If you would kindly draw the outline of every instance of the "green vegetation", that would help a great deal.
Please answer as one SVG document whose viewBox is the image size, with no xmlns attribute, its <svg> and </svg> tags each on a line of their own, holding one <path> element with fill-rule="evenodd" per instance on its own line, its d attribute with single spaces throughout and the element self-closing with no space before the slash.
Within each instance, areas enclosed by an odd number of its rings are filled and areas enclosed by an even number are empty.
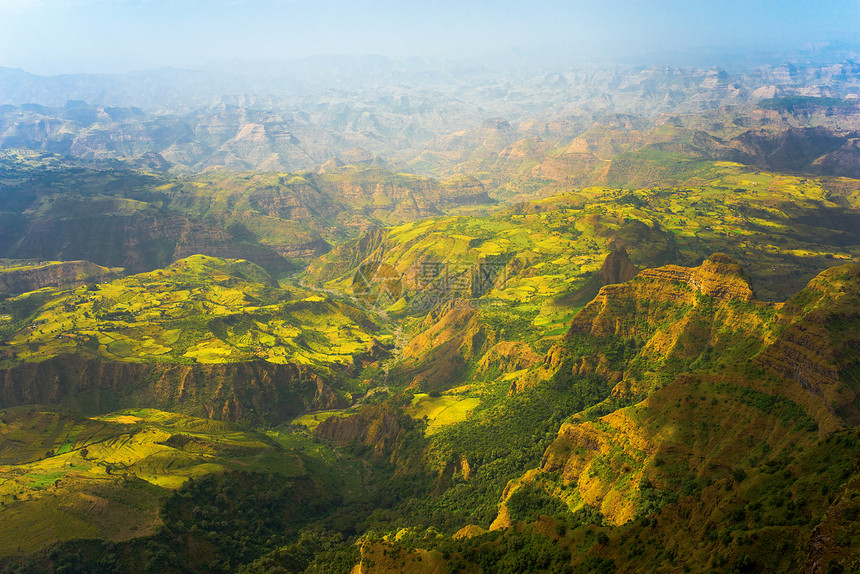
<svg viewBox="0 0 860 574">
<path fill-rule="evenodd" d="M 0 570 L 71 572 L 352 572 L 414 571 L 447 572 L 782 571 L 811 560 L 850 572 L 859 546 L 858 421 L 860 289 L 857 180 L 769 172 L 719 158 L 743 158 L 764 139 L 815 134 L 745 133 L 733 119 L 847 109 L 842 100 L 790 97 L 762 102 L 758 110 L 674 119 L 640 132 L 596 125 L 566 145 L 528 138 L 492 152 L 508 136 L 492 133 L 466 164 L 482 171 L 440 182 L 364 164 L 296 173 L 236 173 L 218 169 L 185 178 L 71 168 L 56 156 L 0 154 L 0 256 L 0 272 Z M 724 140 L 700 131 L 697 122 L 723 126 Z M 522 199 L 490 209 L 489 183 L 495 196 Z M 845 142 L 825 133 L 833 150 Z M 51 261 L 75 257 L 100 263 Z"/>
<path fill-rule="evenodd" d="M 199 490 L 198 481 L 211 485 L 212 476 L 233 472 L 276 473 L 281 495 L 294 496 L 290 480 L 330 492 L 334 484 L 340 497 L 351 498 L 361 489 L 348 478 L 359 470 L 350 463 L 339 462 L 325 445 L 313 445 L 305 436 L 287 431 L 264 434 L 233 424 L 147 409 L 128 410 L 91 418 L 22 409 L 3 412 L 0 428 L 0 503 L 4 518 L 0 532 L 0 555 L 36 551 L 58 540 L 79 538 L 83 532 L 92 537 L 119 541 L 151 533 L 172 506 L 160 507 L 174 489 L 184 496 L 189 480 Z M 326 495 L 322 490 L 314 496 L 325 507 Z M 231 513 L 219 504 L 219 512 Z M 302 504 L 314 506 L 308 499 Z M 231 496 L 237 502 L 244 499 Z"/>
<path fill-rule="evenodd" d="M 526 485 L 516 490 L 507 500 L 508 511 L 511 519 L 515 522 L 535 522 L 542 516 L 564 517 L 570 512 L 565 505 L 557 498 L 548 495 L 540 488 L 533 485 Z"/>
<path fill-rule="evenodd" d="M 246 261 L 233 261 L 193 255 L 162 270 L 130 276 L 94 286 L 82 286 L 70 291 L 25 294 L 0 303 L 18 325 L 26 321 L 26 326 L 7 337 L 8 363 L 15 361 L 39 361 L 64 353 L 76 353 L 123 361 L 181 363 L 226 363 L 258 359 L 278 364 L 292 363 L 322 366 L 352 364 L 354 356 L 365 352 L 386 338 L 362 311 L 340 301 L 290 286 L 278 288 L 262 268 Z"/>
<path fill-rule="evenodd" d="M 424 434 L 429 436 L 437 432 L 441 427 L 462 422 L 468 419 L 472 411 L 482 402 L 476 397 L 465 397 L 454 395 L 447 395 L 435 397 L 424 394 L 415 394 L 411 407 L 406 410 L 406 414 L 418 419 L 424 419 L 428 424 Z"/>
<path fill-rule="evenodd" d="M 259 173 L 216 170 L 185 179 L 119 169 L 87 170 L 62 157 L 24 150 L 1 150 L 0 155 L 0 228 L 0 258 L 55 260 L 85 259 L 108 267 L 123 267 L 135 273 L 163 267 L 184 256 L 199 254 L 252 260 L 280 278 L 289 275 L 336 243 L 353 238 L 366 227 L 396 224 L 433 215 L 448 207 L 492 203 L 479 181 L 464 176 L 443 182 L 364 165 L 339 168 L 322 173 Z"/>
</svg>

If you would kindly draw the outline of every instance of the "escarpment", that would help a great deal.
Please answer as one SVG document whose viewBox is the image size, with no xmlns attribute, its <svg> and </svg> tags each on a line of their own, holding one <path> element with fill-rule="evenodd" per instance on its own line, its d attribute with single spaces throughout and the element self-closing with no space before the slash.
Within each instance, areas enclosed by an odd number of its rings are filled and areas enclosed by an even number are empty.
<svg viewBox="0 0 860 574">
<path fill-rule="evenodd" d="M 331 417 L 321 422 L 314 432 L 316 437 L 330 441 L 343 446 L 360 446 L 371 449 L 376 458 L 385 458 L 391 455 L 398 444 L 412 425 L 411 420 L 389 404 L 381 404 L 364 408 L 359 413 L 345 417 Z"/>
<path fill-rule="evenodd" d="M 100 265 L 124 267 L 131 273 L 164 267 L 177 260 L 195 254 L 203 254 L 220 257 L 248 259 L 268 269 L 277 270 L 288 270 L 292 268 L 289 262 L 273 248 L 252 243 L 241 243 L 223 229 L 176 215 L 150 216 L 101 215 L 97 217 L 81 217 L 73 219 L 48 219 L 32 221 L 19 237 L 11 237 L 8 245 L 0 244 L 0 252 L 12 258 L 71 259 L 87 259 Z"/>
<path fill-rule="evenodd" d="M 683 371 L 686 365 L 697 360 L 704 364 L 722 361 L 731 362 L 736 349 L 745 345 L 756 351 L 763 346 L 770 330 L 768 304 L 757 302 L 739 265 L 724 255 L 716 254 L 697 267 L 689 268 L 672 265 L 642 271 L 627 283 L 603 286 L 590 303 L 575 316 L 564 339 L 549 351 L 544 361 L 545 368 L 561 373 L 562 377 L 596 375 L 616 386 L 616 394 L 627 396 L 641 395 L 660 382 Z"/>
<path fill-rule="evenodd" d="M 788 300 L 776 316 L 780 331 L 776 340 L 755 359 L 756 363 L 799 385 L 807 392 L 823 399 L 829 411 L 838 414 L 852 425 L 860 424 L 860 410 L 856 405 L 856 389 L 860 383 L 860 357 L 857 352 L 860 345 L 860 265 L 845 265 L 826 270 L 811 281 L 807 288 Z"/>
<path fill-rule="evenodd" d="M 613 524 L 625 524 L 649 509 L 655 492 L 675 489 L 679 473 L 705 477 L 705 484 L 745 476 L 732 470 L 747 462 L 755 448 L 761 452 L 752 460 L 769 460 L 776 453 L 793 451 L 794 443 L 857 425 L 860 415 L 855 406 L 858 384 L 858 329 L 850 327 L 860 324 L 860 265 L 846 265 L 825 270 L 785 304 L 755 302 L 736 265 L 722 256 L 715 256 L 698 268 L 667 267 L 643 271 L 629 283 L 602 288 L 600 295 L 575 318 L 563 344 L 552 348 L 543 367 L 556 370 L 556 380 L 576 385 L 583 373 L 604 378 L 609 386 L 615 383 L 613 369 L 622 370 L 624 379 L 616 385 L 613 399 L 642 399 L 602 416 L 579 414 L 561 426 L 555 442 L 545 451 L 539 473 L 522 477 L 523 483 L 560 475 L 569 504 L 595 507 Z M 699 354 L 682 362 L 670 360 L 695 342 L 691 334 L 700 338 Z M 662 369 L 663 382 L 646 390 L 647 369 Z M 633 347 L 624 344 L 625 337 L 639 337 Z M 720 359 L 709 354 L 718 347 Z M 698 512 L 717 513 L 712 507 Z"/>
<path fill-rule="evenodd" d="M 717 301 L 737 300 L 747 302 L 754 300 L 753 293 L 742 273 L 740 266 L 725 255 L 716 254 L 696 268 L 688 268 L 672 265 L 642 271 L 632 280 L 624 284 L 608 285 L 602 288 L 594 299 L 573 320 L 570 333 L 588 333 L 595 336 L 615 335 L 629 338 L 642 337 L 642 327 L 652 329 L 674 313 L 684 313 L 698 305 L 699 296 L 711 297 Z M 639 319 L 647 319 L 648 325 L 636 324 Z"/>
<path fill-rule="evenodd" d="M 699 293 L 722 300 L 737 299 L 748 302 L 754 298 L 752 290 L 743 274 L 741 266 L 724 254 L 716 253 L 706 260 L 698 268 L 685 268 L 671 265 L 655 269 L 647 269 L 642 272 L 642 277 L 682 282 Z"/>
<path fill-rule="evenodd" d="M 277 425 L 309 409 L 315 410 L 346 407 L 346 401 L 329 386 L 323 376 L 310 367 L 299 364 L 275 364 L 262 361 L 192 365 L 124 362 L 64 355 L 37 362 L 23 363 L 0 371 L 0 408 L 29 404 L 45 404 L 60 405 L 87 413 L 97 413 L 143 405 L 209 418 L 255 424 Z"/>
<path fill-rule="evenodd" d="M 68 262 L 53 262 L 45 264 L 16 266 L 5 269 L 0 266 L 0 296 L 24 293 L 37 290 L 46 287 L 58 287 L 62 288 L 82 285 L 86 283 L 98 283 L 115 278 L 119 270 L 102 267 L 88 261 L 70 261 Z"/>
</svg>

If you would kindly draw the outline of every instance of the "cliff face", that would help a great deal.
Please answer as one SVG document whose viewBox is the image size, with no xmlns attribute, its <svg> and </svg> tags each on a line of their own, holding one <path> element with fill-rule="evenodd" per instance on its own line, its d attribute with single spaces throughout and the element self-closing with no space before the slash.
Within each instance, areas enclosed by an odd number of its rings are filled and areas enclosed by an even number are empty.
<svg viewBox="0 0 860 574">
<path fill-rule="evenodd" d="M 277 425 L 309 409 L 344 408 L 347 402 L 332 390 L 318 374 L 306 366 L 290 364 L 282 365 L 260 361 L 239 363 L 180 365 L 116 362 L 72 356 L 59 356 L 42 362 L 22 364 L 0 371 L 0 408 L 26 404 L 46 404 L 63 405 L 85 412 L 103 412 L 142 405 L 204 417 L 260 425 Z"/>
<path fill-rule="evenodd" d="M 343 446 L 358 445 L 370 448 L 375 458 L 389 458 L 405 435 L 407 428 L 411 423 L 408 418 L 395 408 L 388 404 L 383 404 L 364 408 L 357 414 L 347 417 L 330 417 L 320 423 L 315 430 L 314 435 L 322 439 L 327 440 Z"/>
<path fill-rule="evenodd" d="M 795 128 L 775 133 L 770 130 L 750 130 L 744 133 L 733 142 L 747 154 L 746 161 L 764 168 L 780 171 L 802 171 L 835 176 L 856 177 L 860 170 L 857 163 L 858 153 L 856 139 L 823 127 L 813 128 Z"/>
<path fill-rule="evenodd" d="M 597 295 L 573 320 L 564 340 L 550 351 L 545 359 L 546 369 L 567 376 L 598 375 L 617 385 L 614 392 L 620 396 L 642 395 L 661 380 L 678 373 L 690 362 L 734 361 L 735 350 L 747 344 L 754 349 L 760 348 L 769 332 L 767 304 L 756 302 L 740 267 L 725 255 L 716 254 L 696 268 L 686 268 L 672 265 L 644 270 L 627 283 L 603 286 Z"/>
<path fill-rule="evenodd" d="M 42 265 L 16 267 L 6 270 L 0 267 L 0 296 L 7 295 L 13 295 L 37 290 L 46 287 L 58 287 L 62 288 L 78 286 L 87 283 L 99 283 L 116 277 L 116 271 L 96 265 L 88 261 L 72 261 L 68 262 L 52 263 Z"/>
<path fill-rule="evenodd" d="M 365 165 L 341 167 L 329 172 L 295 174 L 281 173 L 236 173 L 215 171 L 184 180 L 162 175 L 143 174 L 126 169 L 83 169 L 74 160 L 29 152 L 0 152 L 0 164 L 5 174 L 0 199 L 4 209 L 0 217 L 0 257 L 15 259 L 88 260 L 100 265 L 122 267 L 133 273 L 164 267 L 174 261 L 195 254 L 250 260 L 279 275 L 295 269 L 290 259 L 312 259 L 332 249 L 328 241 L 341 242 L 375 227 L 441 215 L 443 210 L 469 204 L 493 203 L 480 180 L 463 176 L 445 182 Z M 251 138 L 260 130 L 253 128 L 246 135 Z"/>
<path fill-rule="evenodd" d="M 636 319 L 640 316 L 647 317 L 652 325 L 664 318 L 665 312 L 669 307 L 683 308 L 695 306 L 698 296 L 711 297 L 721 302 L 731 300 L 750 301 L 753 297 L 752 291 L 742 274 L 740 266 L 724 255 L 716 254 L 696 268 L 688 268 L 671 265 L 641 271 L 635 279 L 627 283 L 607 286 L 601 289 L 595 298 L 573 319 L 570 333 L 586 333 L 596 336 L 618 335 L 629 338 L 642 337 L 641 331 L 636 332 Z M 625 314 L 622 309 L 633 305 L 634 315 Z M 660 303 L 667 309 L 653 308 L 652 302 Z"/>
<path fill-rule="evenodd" d="M 337 278 L 351 269 L 355 269 L 364 261 L 376 255 L 381 258 L 381 254 L 385 251 L 387 235 L 385 231 L 379 228 L 372 228 L 364 233 L 358 238 L 335 247 L 326 259 L 313 262 L 308 268 L 308 275 L 321 283 Z"/>
<path fill-rule="evenodd" d="M 694 290 L 704 295 L 723 301 L 734 299 L 745 301 L 753 300 L 753 293 L 747 281 L 744 277 L 741 267 L 728 256 L 721 254 L 714 254 L 699 267 L 695 268 L 686 268 L 674 266 L 667 266 L 656 269 L 643 270 L 642 274 L 643 278 L 671 282 L 676 281 L 684 283 Z"/>
<path fill-rule="evenodd" d="M 638 274 L 639 270 L 629 258 L 627 251 L 622 247 L 611 252 L 605 259 L 598 273 L 591 276 L 587 282 L 569 297 L 571 305 L 584 305 L 592 300 L 603 286 L 627 282 Z"/>
<path fill-rule="evenodd" d="M 820 437 L 857 425 L 860 417 L 855 403 L 860 382 L 860 360 L 855 352 L 860 346 L 860 266 L 848 265 L 824 271 L 784 305 L 756 303 L 736 264 L 718 254 L 698 268 L 688 269 L 672 266 L 642 272 L 629 283 L 607 287 L 575 318 L 565 346 L 552 350 L 545 363 L 558 370 L 555 380 L 575 380 L 584 371 L 610 380 L 614 374 L 623 377 L 615 388 L 615 398 L 627 396 L 647 374 L 646 369 L 663 370 L 664 379 L 640 402 L 598 418 L 579 415 L 561 427 L 556 440 L 546 451 L 539 472 L 511 484 L 510 491 L 525 483 L 542 480 L 546 473 L 559 473 L 565 486 L 575 491 L 564 495 L 572 506 L 585 503 L 598 509 L 614 524 L 625 524 L 647 508 L 654 492 L 678 488 L 678 476 L 687 475 L 722 481 L 737 467 L 761 464 L 781 452 L 801 457 L 797 444 L 814 444 Z M 635 353 L 618 352 L 617 339 L 637 337 Z M 717 503 L 698 508 L 704 519 L 716 520 Z M 497 524 L 504 527 L 504 511 Z"/>
<path fill-rule="evenodd" d="M 0 252 L 10 257 L 18 258 L 67 259 L 88 259 L 101 265 L 123 267 L 133 273 L 167 266 L 175 260 L 196 254 L 251 260 L 268 269 L 281 270 L 290 268 L 289 262 L 272 248 L 238 241 L 226 231 L 210 225 L 195 222 L 178 215 L 159 216 L 147 215 L 132 216 L 112 215 L 101 215 L 68 219 L 39 219 L 31 221 L 20 237 L 15 238 L 14 244 L 0 245 Z"/>
<path fill-rule="evenodd" d="M 464 302 L 454 300 L 449 308 L 439 310 L 428 315 L 424 324 L 425 329 L 405 346 L 402 352 L 404 360 L 398 368 L 408 373 L 412 380 L 412 384 L 423 391 L 443 390 L 452 386 L 464 372 L 469 361 L 478 358 L 496 342 L 479 321 L 479 313 Z"/>
<path fill-rule="evenodd" d="M 783 378 L 794 382 L 808 393 L 823 400 L 828 411 L 852 425 L 860 424 L 860 410 L 855 402 L 860 380 L 860 356 L 857 351 L 860 347 L 860 265 L 846 265 L 826 270 L 811 281 L 807 288 L 788 300 L 776 317 L 781 330 L 777 339 L 755 359 L 756 364 L 777 373 Z"/>
</svg>

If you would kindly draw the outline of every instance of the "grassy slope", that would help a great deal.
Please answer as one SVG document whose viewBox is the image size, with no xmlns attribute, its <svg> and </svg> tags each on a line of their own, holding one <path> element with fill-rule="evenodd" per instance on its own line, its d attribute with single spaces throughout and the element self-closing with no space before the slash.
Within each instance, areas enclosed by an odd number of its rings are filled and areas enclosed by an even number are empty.
<svg viewBox="0 0 860 574">
<path fill-rule="evenodd" d="M 38 550 L 58 540 L 77 538 L 101 538 L 109 540 L 123 540 L 151 533 L 160 522 L 157 513 L 160 504 L 171 491 L 190 479 L 230 470 L 263 470 L 287 476 L 306 475 L 305 455 L 278 442 L 276 434 L 272 437 L 229 423 L 191 417 L 149 409 L 131 410 L 90 418 L 31 409 L 19 408 L 3 412 L 0 424 L 0 541 L 0 555 Z"/>
</svg>

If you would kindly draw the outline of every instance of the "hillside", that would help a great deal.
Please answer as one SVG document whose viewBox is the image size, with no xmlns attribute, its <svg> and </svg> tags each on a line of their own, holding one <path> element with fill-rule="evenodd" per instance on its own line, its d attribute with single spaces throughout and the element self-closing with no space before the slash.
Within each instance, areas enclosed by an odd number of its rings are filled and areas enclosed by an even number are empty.
<svg viewBox="0 0 860 574">
<path fill-rule="evenodd" d="M 191 571 L 340 569 L 388 570 L 398 563 L 461 571 L 518 571 L 518 564 L 624 571 L 750 567 L 770 560 L 798 561 L 811 540 L 820 540 L 808 560 L 846 561 L 853 548 L 828 541 L 848 503 L 835 495 L 852 480 L 849 450 L 834 454 L 856 425 L 857 267 L 858 249 L 856 180 L 771 173 L 736 163 L 687 158 L 676 184 L 636 189 L 588 187 L 542 199 L 499 206 L 487 214 L 458 214 L 458 206 L 487 202 L 485 187 L 467 178 L 448 184 L 370 167 L 327 166 L 315 172 L 295 175 L 214 172 L 186 181 L 124 171 L 75 171 L 57 158 L 32 158 L 54 182 L 31 186 L 19 162 L 9 184 L 34 195 L 6 194 L 21 215 L 34 222 L 78 221 L 98 200 L 114 218 L 168 212 L 247 238 L 243 244 L 276 252 L 291 225 L 311 229 L 330 221 L 352 231 L 317 236 L 336 247 L 311 260 L 305 273 L 285 278 L 251 260 L 189 255 L 147 271 L 108 269 L 90 264 L 9 262 L 5 276 L 19 278 L 2 303 L 0 400 L 18 448 L 35 455 L 7 461 L 10 524 L 25 524 L 28 513 L 41 533 L 31 547 L 8 549 L 8 565 L 22 552 L 47 572 L 61 563 L 99 569 L 104 552 L 71 539 L 75 530 L 103 541 L 127 571 L 156 567 L 167 555 Z M 264 492 L 275 491 L 290 533 L 276 536 L 268 525 L 246 540 L 228 526 L 191 530 L 200 520 L 225 522 L 215 507 L 196 518 L 189 501 L 239 487 L 258 493 L 247 500 L 259 518 Z M 97 459 L 68 459 L 63 431 L 114 416 L 142 418 L 140 432 L 107 426 Z M 190 433 L 199 418 L 244 424 L 234 430 L 265 444 L 275 458 L 237 451 L 229 460 L 216 428 Z M 77 469 L 102 468 L 126 451 L 128 482 L 98 493 Z M 62 504 L 77 491 L 105 501 L 92 519 L 40 514 L 42 505 Z M 107 534 L 106 523 L 139 511 L 140 530 Z M 674 536 L 679 522 L 697 517 L 696 536 L 685 542 Z M 317 493 L 327 483 L 307 516 L 296 511 L 298 493 Z M 161 549 L 136 566 L 130 557 L 142 544 Z M 774 556 L 762 541 L 773 534 L 790 550 Z M 63 470 L 58 488 L 20 477 L 52 476 Z M 303 478 L 287 490 L 271 489 L 294 471 Z M 73 193 L 85 176 L 96 188 L 89 197 Z M 152 491 L 154 502 L 143 504 L 136 495 Z M 162 418 L 178 417 L 175 429 L 163 427 Z M 65 248 L 93 251 L 71 240 Z"/>
<path fill-rule="evenodd" d="M 452 538 L 417 529 L 402 537 L 370 538 L 362 550 L 362 569 L 375 573 L 392 567 L 380 554 L 403 561 L 428 560 L 430 569 L 517 571 L 534 560 L 549 572 L 571 563 L 580 571 L 652 571 L 773 568 L 809 571 L 851 564 L 858 550 L 853 538 L 852 486 L 856 480 L 856 446 L 857 332 L 860 266 L 830 268 L 784 305 L 755 302 L 738 266 L 723 256 L 715 256 L 698 268 L 665 267 L 646 271 L 628 283 L 606 287 L 577 315 L 569 332 L 536 369 L 551 369 L 552 377 L 541 386 L 517 391 L 525 396 L 538 392 L 547 400 L 600 380 L 612 391 L 605 400 L 568 418 L 545 450 L 539 465 L 506 484 L 500 509 L 490 525 L 455 523 L 451 529 L 463 528 Z M 460 453 L 450 489 L 460 491 L 459 505 L 468 506 L 464 494 L 487 480 L 488 461 L 472 449 L 481 433 L 446 443 Z M 821 338 L 807 336 L 813 328 L 822 332 Z M 509 441 L 516 426 L 506 425 Z"/>
<path fill-rule="evenodd" d="M 8 312 L 3 324 L 4 343 L 0 375 L 0 407 L 37 403 L 63 404 L 87 412 L 99 412 L 143 403 L 212 418 L 280 422 L 312 406 L 318 409 L 346 406 L 348 393 L 330 389 L 359 366 L 379 359 L 389 338 L 363 311 L 347 304 L 298 289 L 280 288 L 261 268 L 246 261 L 227 261 L 198 255 L 179 261 L 165 269 L 63 291 L 46 289 L 14 297 L 0 303 Z"/>
<path fill-rule="evenodd" d="M 325 490 L 337 484 L 340 495 L 355 496 L 359 487 L 349 476 L 354 467 L 335 466 L 333 453 L 319 446 L 315 450 L 295 449 L 296 442 L 275 432 L 264 434 L 233 424 L 147 409 L 133 409 L 90 418 L 29 408 L 2 410 L 0 464 L 0 506 L 3 510 L 1 557 L 43 549 L 59 541 L 87 538 L 104 540 L 107 545 L 154 535 L 169 519 L 164 513 L 165 502 L 189 480 L 225 474 L 252 483 L 273 472 L 280 482 L 287 481 L 292 492 L 275 502 L 269 493 L 273 513 L 290 507 L 289 513 L 317 511 L 331 501 Z M 294 491 L 317 498 L 315 502 L 301 501 Z"/>
<path fill-rule="evenodd" d="M 559 67 L 551 61 L 515 69 L 451 62 L 396 63 L 380 58 L 320 58 L 268 69 L 272 74 L 183 75 L 171 69 L 126 76 L 41 77 L 3 68 L 0 120 L 0 572 L 321 574 L 430 573 L 796 572 L 830 574 L 860 571 L 860 185 L 858 65 L 838 47 L 788 55 L 785 62 L 735 68 Z M 810 54 L 840 54 L 824 64 Z"/>
<path fill-rule="evenodd" d="M 0 295 L 4 298 L 11 296 L 38 290 L 47 287 L 64 287 L 77 286 L 89 283 L 100 283 L 116 276 L 122 270 L 103 268 L 88 261 L 52 262 L 41 262 L 35 265 L 28 262 L 18 262 L 6 260 L 0 262 Z"/>
<path fill-rule="evenodd" d="M 240 173 L 217 171 L 188 179 L 103 165 L 91 166 L 70 158 L 20 150 L 0 152 L 0 256 L 21 260 L 87 260 L 106 267 L 122 267 L 130 272 L 151 271 L 193 254 L 251 260 L 278 276 L 294 272 L 309 260 L 332 249 L 330 244 L 349 239 L 369 228 L 415 220 L 465 206 L 493 204 L 482 185 L 472 178 L 462 177 L 442 182 L 365 165 L 340 167 L 304 173 Z"/>
</svg>

